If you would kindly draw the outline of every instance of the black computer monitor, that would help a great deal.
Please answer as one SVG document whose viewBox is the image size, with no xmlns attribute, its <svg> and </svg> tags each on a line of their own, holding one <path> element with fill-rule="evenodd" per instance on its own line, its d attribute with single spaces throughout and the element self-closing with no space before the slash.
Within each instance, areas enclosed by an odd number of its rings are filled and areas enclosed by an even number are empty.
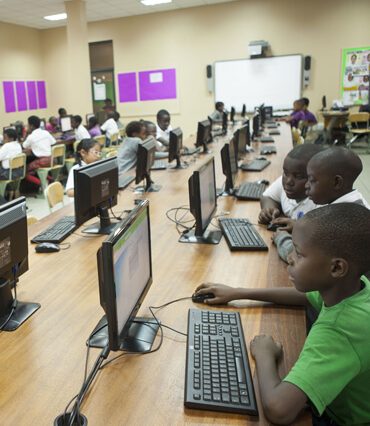
<svg viewBox="0 0 370 426">
<path fill-rule="evenodd" d="M 243 104 L 241 112 L 241 117 L 244 118 L 246 114 L 246 104 Z"/>
<path fill-rule="evenodd" d="M 90 114 L 86 114 L 86 125 L 89 125 L 89 121 L 91 117 L 95 117 L 95 114 L 93 113 L 88 113 Z"/>
<path fill-rule="evenodd" d="M 231 107 L 230 114 L 230 120 L 234 125 L 235 119 L 235 108 L 233 107 Z"/>
<path fill-rule="evenodd" d="M 27 227 L 26 202 L 24 196 L 0 206 L 0 330 L 11 331 L 15 330 L 33 314 L 41 306 L 36 303 L 29 303 L 21 302 L 13 298 L 11 289 L 16 286 L 19 276 L 28 270 L 28 242 Z"/>
<path fill-rule="evenodd" d="M 222 134 L 225 135 L 227 134 L 228 122 L 228 115 L 226 111 L 223 111 L 222 122 Z"/>
<path fill-rule="evenodd" d="M 234 138 L 237 144 L 236 155 L 243 156 L 246 154 L 247 150 L 247 145 L 250 146 L 250 138 L 249 121 L 248 121 L 243 124 L 243 126 L 238 129 L 234 132 Z"/>
<path fill-rule="evenodd" d="M 325 94 L 322 98 L 322 110 L 326 110 L 327 106 L 326 98 Z"/>
<path fill-rule="evenodd" d="M 141 318 L 135 317 L 152 283 L 152 262 L 149 212 L 149 202 L 145 200 L 133 209 L 125 219 L 121 221 L 116 229 L 103 243 L 97 254 L 99 282 L 100 303 L 105 312 L 105 317 L 100 321 L 95 330 L 101 329 L 90 341 L 90 345 L 96 347 L 104 347 L 108 344 L 111 351 L 123 350 L 131 352 L 146 352 L 150 350 L 159 326 L 158 322 L 153 318 Z M 104 323 L 108 324 L 104 329 Z"/>
<path fill-rule="evenodd" d="M 185 233 L 183 233 L 179 240 L 180 242 L 214 244 L 218 244 L 221 238 L 221 231 L 206 231 L 216 210 L 217 206 L 215 175 L 214 157 L 212 157 L 197 170 L 194 171 L 188 181 L 189 197 L 190 211 L 195 219 L 195 228 Z"/>
<path fill-rule="evenodd" d="M 273 116 L 273 107 L 271 106 L 264 106 L 264 112 L 265 120 L 269 120 L 268 121 L 272 120 Z"/>
<path fill-rule="evenodd" d="M 232 194 L 235 185 L 235 181 L 238 171 L 238 164 L 235 155 L 235 143 L 233 138 L 230 142 L 225 144 L 221 150 L 221 154 L 222 170 L 226 178 L 224 189 L 224 194 Z"/>
<path fill-rule="evenodd" d="M 259 113 L 255 113 L 255 114 L 253 117 L 253 130 L 252 139 L 253 139 L 257 138 L 260 134 L 260 115 Z"/>
<path fill-rule="evenodd" d="M 208 153 L 209 151 L 206 145 L 212 141 L 211 128 L 211 122 L 208 120 L 203 120 L 205 121 L 198 122 L 196 145 L 198 147 L 203 147 L 203 151 L 204 153 Z"/>
<path fill-rule="evenodd" d="M 80 226 L 88 220 L 98 215 L 101 221 L 84 229 L 83 232 L 91 234 L 110 234 L 117 224 L 112 224 L 110 220 L 109 209 L 117 204 L 118 184 L 118 165 L 116 157 L 110 158 L 95 162 L 74 170 L 74 181 L 75 187 L 74 191 L 75 217 L 76 225 Z"/>
<path fill-rule="evenodd" d="M 66 115 L 68 116 L 61 117 L 60 120 L 60 126 L 61 130 L 63 133 L 68 132 L 72 130 L 72 126 L 71 122 L 72 118 L 72 115 Z"/>
<path fill-rule="evenodd" d="M 135 183 L 138 184 L 145 179 L 146 183 L 141 189 L 145 192 L 155 192 L 159 190 L 158 186 L 153 185 L 150 175 L 150 170 L 153 165 L 155 159 L 156 145 L 154 138 L 151 136 L 138 146 L 137 157 L 136 172 Z"/>
<path fill-rule="evenodd" d="M 183 134 L 181 129 L 180 128 L 176 128 L 171 131 L 170 130 L 169 138 L 169 142 L 168 161 L 171 162 L 175 160 L 176 160 L 176 164 L 175 168 L 181 168 L 185 167 L 181 164 L 181 152 L 183 145 Z"/>
<path fill-rule="evenodd" d="M 262 104 L 258 107 L 260 123 L 259 124 L 260 128 L 264 125 L 265 119 L 265 115 L 264 104 Z"/>
</svg>

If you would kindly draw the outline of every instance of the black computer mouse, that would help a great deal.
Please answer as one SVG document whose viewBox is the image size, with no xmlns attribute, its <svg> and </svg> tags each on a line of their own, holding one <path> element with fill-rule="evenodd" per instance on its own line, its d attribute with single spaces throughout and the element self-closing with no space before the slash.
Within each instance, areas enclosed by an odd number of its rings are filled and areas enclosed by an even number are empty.
<svg viewBox="0 0 370 426">
<path fill-rule="evenodd" d="M 36 245 L 35 250 L 38 253 L 47 253 L 56 252 L 60 251 L 60 248 L 58 244 L 50 243 L 41 243 Z"/>
<path fill-rule="evenodd" d="M 261 179 L 257 181 L 258 184 L 262 184 L 269 185 L 269 181 L 265 179 Z"/>
<path fill-rule="evenodd" d="M 279 228 L 278 224 L 275 224 L 270 222 L 267 226 L 267 230 L 274 232 L 277 231 L 278 227 Z"/>
<path fill-rule="evenodd" d="M 204 294 L 194 293 L 192 296 L 192 301 L 196 303 L 203 303 L 204 301 L 204 300 L 213 298 L 215 297 L 213 293 L 208 293 Z"/>
<path fill-rule="evenodd" d="M 266 157 L 260 156 L 256 157 L 257 160 L 267 160 Z"/>
</svg>

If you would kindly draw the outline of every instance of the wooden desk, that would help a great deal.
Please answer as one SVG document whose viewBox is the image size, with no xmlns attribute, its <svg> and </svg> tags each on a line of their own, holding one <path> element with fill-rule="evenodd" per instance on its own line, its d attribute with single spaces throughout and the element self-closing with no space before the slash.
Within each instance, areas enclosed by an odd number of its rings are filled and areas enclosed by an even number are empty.
<svg viewBox="0 0 370 426">
<path fill-rule="evenodd" d="M 51 425 L 55 417 L 62 413 L 67 403 L 78 391 L 81 385 L 86 352 L 85 341 L 103 314 L 99 301 L 96 252 L 105 236 L 82 237 L 78 231 L 66 240 L 71 243 L 70 249 L 52 254 L 36 254 L 32 245 L 29 250 L 30 270 L 20 278 L 18 296 L 20 300 L 40 302 L 42 306 L 17 332 L 0 334 L 0 409 L 2 426 Z M 179 243 L 175 225 L 167 220 L 165 213 L 169 208 L 188 204 L 187 181 L 194 168 L 202 164 L 207 157 L 203 156 L 187 169 L 152 172 L 153 181 L 164 186 L 159 193 L 144 194 L 150 201 L 154 282 L 144 302 L 141 313 L 149 315 L 148 306 L 157 306 L 179 297 L 190 296 L 197 285 L 206 280 L 255 287 L 275 287 L 287 284 L 286 266 L 279 258 L 270 240 L 271 234 L 262 227 L 258 228 L 270 248 L 269 252 L 230 252 L 224 238 L 217 246 L 184 244 Z M 252 424 L 267 425 L 259 401 L 260 419 L 238 415 L 185 409 L 183 405 L 185 366 L 185 338 L 164 328 L 164 340 L 160 351 L 144 356 L 128 355 L 112 363 L 100 372 L 82 407 L 82 411 L 88 418 L 90 426 L 210 424 Z M 255 334 L 270 333 L 284 345 L 284 356 L 280 371 L 282 376 L 286 374 L 297 358 L 305 338 L 304 314 L 302 309 L 272 307 L 246 301 L 240 309 L 247 345 Z M 281 174 L 282 159 L 291 148 L 290 127 L 281 123 L 281 136 L 276 137 L 278 155 L 270 156 L 272 163 L 263 173 L 240 173 L 240 180 L 255 180 L 264 177 L 271 181 Z M 158 313 L 162 323 L 186 332 L 188 308 L 196 306 L 190 300 L 176 303 Z M 259 203 L 238 201 L 231 197 L 223 197 L 218 200 L 218 214 L 229 210 L 234 217 L 247 216 L 256 224 L 259 210 Z M 32 226 L 29 232 L 31 238 L 60 216 L 73 212 L 72 204 Z M 133 199 L 141 197 L 127 189 L 120 193 L 115 213 L 133 206 Z M 219 151 L 223 144 L 220 139 L 211 146 L 216 162 L 217 186 L 222 186 L 224 179 L 221 172 Z M 295 425 L 310 425 L 310 417 L 305 414 Z M 258 388 L 254 362 L 250 358 L 257 394 Z M 99 351 L 93 349 L 89 360 L 94 360 Z"/>
<path fill-rule="evenodd" d="M 339 128 L 343 128 L 345 125 L 349 115 L 349 111 L 323 111 L 322 114 L 324 118 L 324 125 L 325 129 Z"/>
</svg>

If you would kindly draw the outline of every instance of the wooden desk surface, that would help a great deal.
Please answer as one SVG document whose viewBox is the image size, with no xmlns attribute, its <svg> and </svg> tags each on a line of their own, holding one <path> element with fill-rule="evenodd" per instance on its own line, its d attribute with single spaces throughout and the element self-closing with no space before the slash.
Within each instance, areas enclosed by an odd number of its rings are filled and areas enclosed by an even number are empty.
<svg viewBox="0 0 370 426">
<path fill-rule="evenodd" d="M 42 307 L 14 333 L 0 333 L 0 409 L 2 426 L 27 425 L 51 425 L 55 417 L 62 413 L 67 403 L 78 391 L 82 382 L 86 350 L 85 341 L 103 314 L 99 301 L 96 253 L 105 236 L 83 237 L 79 230 L 65 241 L 72 243 L 70 249 L 51 254 L 35 254 L 33 246 L 29 248 L 30 270 L 19 279 L 18 300 L 40 302 Z M 224 239 L 217 245 L 178 244 L 178 235 L 174 224 L 168 221 L 164 212 L 173 207 L 188 204 L 187 180 L 194 169 L 204 162 L 208 155 L 196 160 L 188 169 L 152 172 L 153 181 L 164 186 L 159 193 L 144 194 L 150 201 L 150 212 L 153 261 L 153 282 L 140 313 L 149 315 L 148 306 L 157 306 L 173 299 L 191 295 L 195 287 L 203 281 L 212 281 L 254 287 L 272 287 L 287 285 L 286 266 L 279 258 L 270 240 L 271 234 L 262 227 L 257 228 L 270 247 L 269 252 L 230 252 Z M 185 409 L 183 405 L 184 389 L 186 338 L 164 328 L 164 341 L 159 351 L 145 356 L 128 355 L 112 363 L 99 373 L 82 407 L 82 412 L 88 417 L 89 425 L 113 425 L 248 424 L 267 425 L 259 400 L 260 419 L 238 415 Z M 304 314 L 302 309 L 272 307 L 250 302 L 240 302 L 240 309 L 247 346 L 255 334 L 268 333 L 284 344 L 284 356 L 280 370 L 282 376 L 286 374 L 297 358 L 305 338 Z M 239 179 L 252 181 L 263 177 L 273 181 L 281 172 L 282 159 L 291 148 L 290 128 L 282 123 L 280 136 L 275 137 L 278 154 L 270 157 L 273 164 L 260 173 L 239 172 Z M 228 210 L 233 217 L 247 216 L 256 224 L 259 210 L 259 202 L 240 202 L 231 197 L 220 197 L 218 201 L 217 215 Z M 158 316 L 164 324 L 186 332 L 188 308 L 196 306 L 189 299 L 172 305 L 160 311 Z M 29 228 L 29 238 L 38 233 L 59 216 L 72 213 L 72 204 Z M 141 198 L 129 188 L 120 193 L 116 212 L 132 207 L 134 198 Z M 217 186 L 221 187 L 224 180 L 221 170 L 219 151 L 223 144 L 224 139 L 211 145 L 216 163 Z M 310 417 L 306 414 L 295 425 L 310 425 Z M 258 388 L 254 362 L 250 357 L 257 395 Z M 91 350 L 90 366 L 98 354 L 98 350 Z M 110 358 L 119 354 L 111 353 Z"/>
</svg>

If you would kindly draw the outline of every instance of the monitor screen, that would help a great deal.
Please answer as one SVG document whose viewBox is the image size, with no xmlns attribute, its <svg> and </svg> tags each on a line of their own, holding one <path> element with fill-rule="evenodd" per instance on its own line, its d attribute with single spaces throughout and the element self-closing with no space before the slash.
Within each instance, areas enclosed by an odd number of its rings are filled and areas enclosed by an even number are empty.
<svg viewBox="0 0 370 426">
<path fill-rule="evenodd" d="M 61 131 L 63 132 L 67 132 L 72 130 L 71 120 L 72 116 L 68 115 L 69 116 L 61 117 L 60 119 L 60 123 Z"/>
<path fill-rule="evenodd" d="M 170 131 L 169 138 L 169 146 L 168 161 L 171 162 L 176 159 L 177 161 L 177 165 L 181 167 L 180 153 L 183 146 L 183 134 L 181 128 L 177 128 Z"/>
<path fill-rule="evenodd" d="M 89 122 L 89 121 L 91 117 L 95 117 L 95 114 L 93 113 L 88 113 L 90 114 L 86 114 L 86 123 L 88 126 Z"/>
<path fill-rule="evenodd" d="M 114 157 L 92 163 L 74 170 L 75 198 L 74 196 L 76 224 L 78 227 L 88 220 L 98 215 L 100 218 L 100 225 L 96 224 L 89 228 L 85 228 L 82 232 L 109 234 L 116 224 L 111 224 L 109 218 L 108 209 L 117 204 L 118 184 L 118 165 L 116 157 Z"/>
</svg>

